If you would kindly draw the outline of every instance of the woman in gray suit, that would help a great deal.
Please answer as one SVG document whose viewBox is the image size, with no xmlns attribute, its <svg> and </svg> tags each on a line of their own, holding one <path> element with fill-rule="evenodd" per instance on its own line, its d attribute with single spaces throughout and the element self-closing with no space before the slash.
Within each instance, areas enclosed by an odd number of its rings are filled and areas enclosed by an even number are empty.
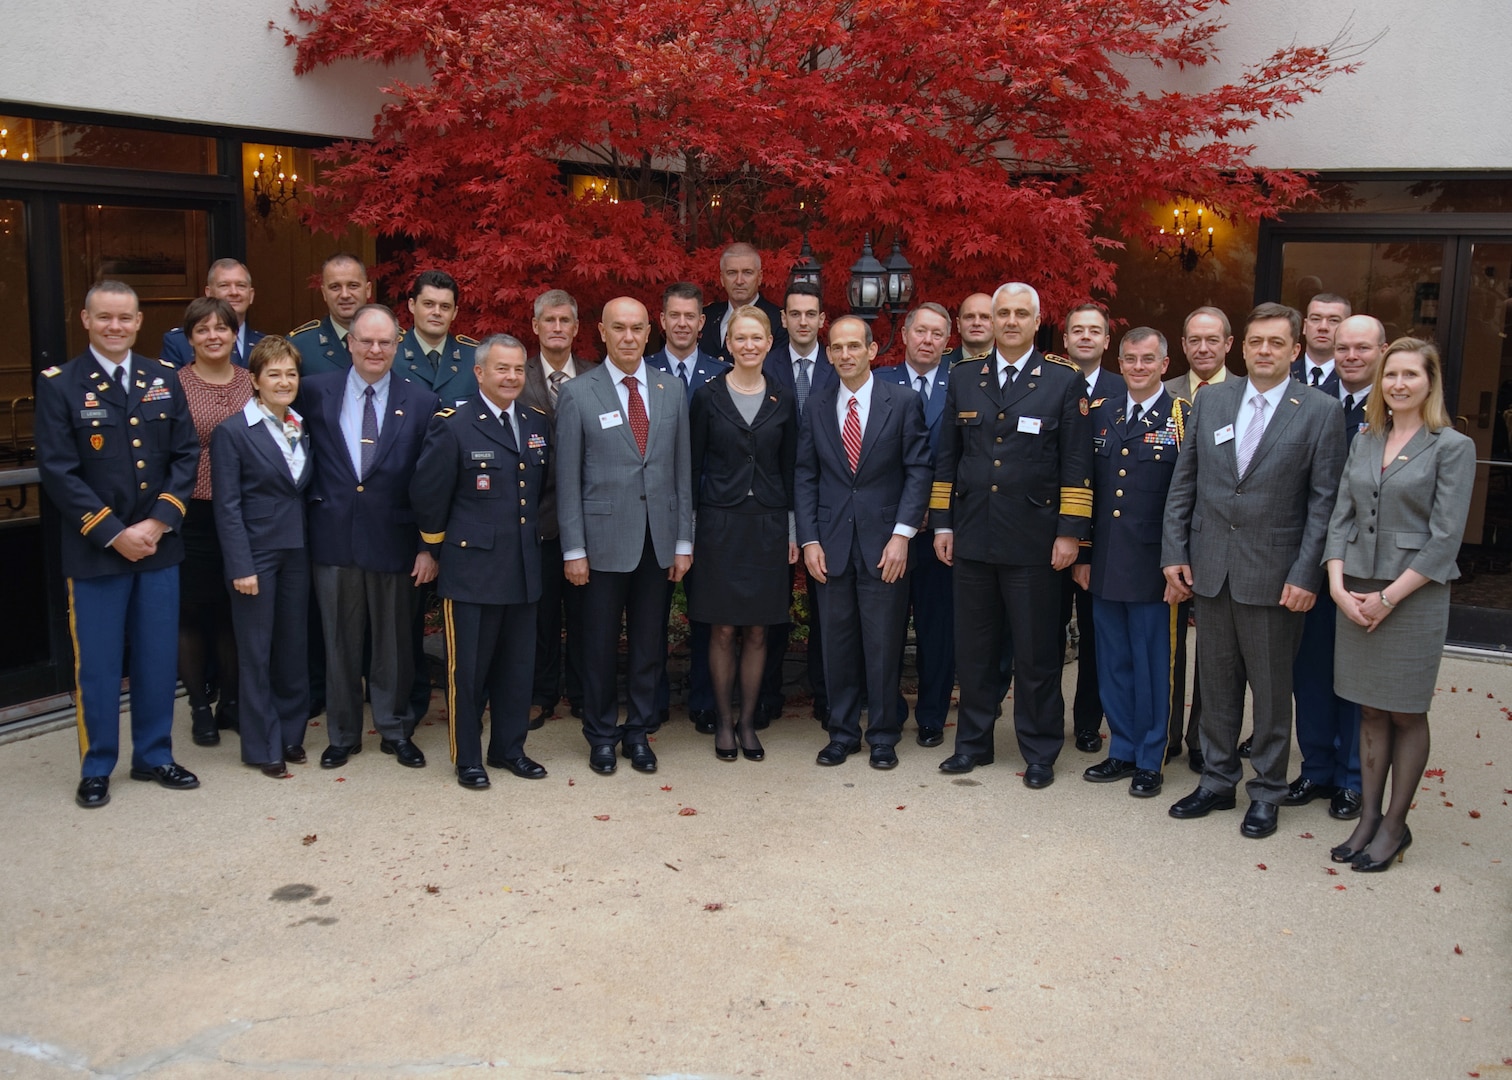
<svg viewBox="0 0 1512 1080">
<path fill-rule="evenodd" d="M 304 763 L 303 739 L 308 717 L 309 693 L 306 647 L 310 572 L 307 552 L 304 492 L 312 476 L 309 438 L 299 415 L 290 407 L 299 389 L 300 353 L 286 338 L 270 334 L 257 343 L 247 362 L 255 391 L 251 402 L 216 428 L 211 439 L 216 525 L 223 553 L 225 574 L 231 587 L 231 607 L 240 664 L 240 709 L 242 760 L 276 779 L 287 775 L 286 762 Z"/>
<path fill-rule="evenodd" d="M 1452 428 L 1444 399 L 1440 354 L 1430 342 L 1403 337 L 1389 345 L 1365 405 L 1367 427 L 1352 444 L 1330 525 L 1324 559 L 1333 597 L 1342 616 L 1336 628 L 1335 693 L 1361 705 L 1361 751 L 1364 810 L 1350 838 L 1330 852 L 1334 862 L 1351 862 L 1353 871 L 1381 872 L 1413 842 L 1405 819 L 1429 756 L 1428 718 L 1448 623 L 1450 581 L 1459 576 L 1456 559 L 1469 509 L 1475 469 L 1475 443 Z M 1382 812 L 1387 770 L 1393 778 L 1390 804 Z"/>
</svg>

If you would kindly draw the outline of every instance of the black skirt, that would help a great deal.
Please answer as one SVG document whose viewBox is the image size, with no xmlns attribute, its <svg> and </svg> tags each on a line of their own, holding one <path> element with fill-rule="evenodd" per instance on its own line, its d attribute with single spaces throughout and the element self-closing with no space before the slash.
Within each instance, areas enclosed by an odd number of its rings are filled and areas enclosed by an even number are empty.
<svg viewBox="0 0 1512 1080">
<path fill-rule="evenodd" d="M 181 530 L 185 556 L 180 567 L 180 603 L 188 605 L 228 603 L 228 585 L 224 575 L 222 551 L 215 525 L 213 506 L 211 500 L 189 499 Z"/>
<path fill-rule="evenodd" d="M 688 619 L 715 625 L 776 625 L 789 621 L 790 591 L 788 510 L 768 508 L 749 495 L 739 506 L 727 508 L 704 506 L 698 510 L 695 533 L 693 566 L 687 578 Z"/>
</svg>

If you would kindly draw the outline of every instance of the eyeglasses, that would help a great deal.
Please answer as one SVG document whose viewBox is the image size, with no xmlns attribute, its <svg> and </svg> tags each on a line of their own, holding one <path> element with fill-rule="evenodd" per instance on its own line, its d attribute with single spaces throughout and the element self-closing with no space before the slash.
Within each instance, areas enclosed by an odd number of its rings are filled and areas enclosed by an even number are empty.
<svg viewBox="0 0 1512 1080">
<path fill-rule="evenodd" d="M 359 349 L 366 351 L 376 348 L 381 351 L 389 351 L 395 349 L 397 344 L 397 339 L 392 338 L 376 339 L 366 339 L 353 336 L 352 340 Z"/>
</svg>

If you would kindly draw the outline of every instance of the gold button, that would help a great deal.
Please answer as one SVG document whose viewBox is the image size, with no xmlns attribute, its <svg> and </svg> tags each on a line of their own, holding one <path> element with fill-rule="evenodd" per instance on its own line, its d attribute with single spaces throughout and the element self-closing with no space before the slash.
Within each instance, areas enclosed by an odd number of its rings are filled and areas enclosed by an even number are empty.
<svg viewBox="0 0 1512 1080">
<path fill-rule="evenodd" d="M 1117 489 L 1114 496 L 1122 498 L 1124 493 L 1122 489 Z"/>
<path fill-rule="evenodd" d="M 480 469 L 487 469 L 488 465 L 486 461 L 480 464 Z"/>
<path fill-rule="evenodd" d="M 994 459 L 994 467 L 1001 467 L 1001 459 Z"/>
<path fill-rule="evenodd" d="M 138 417 L 132 416 L 129 421 L 130 425 L 137 426 L 140 422 Z"/>
<path fill-rule="evenodd" d="M 160 419 L 166 419 L 166 412 L 160 412 Z"/>
<path fill-rule="evenodd" d="M 521 507 L 526 505 L 526 500 L 521 498 L 520 503 Z"/>
<path fill-rule="evenodd" d="M 138 460 L 136 463 L 136 467 L 139 469 L 144 469 L 146 464 L 144 460 Z"/>
<path fill-rule="evenodd" d="M 526 487 L 526 483 L 524 480 L 520 480 L 522 481 L 519 481 L 519 487 L 523 488 Z"/>
<path fill-rule="evenodd" d="M 1002 441 L 1002 437 L 998 436 L 1000 437 L 996 437 L 995 442 L 1000 444 L 1003 440 Z"/>
<path fill-rule="evenodd" d="M 1118 474 L 1121 478 L 1126 476 L 1126 470 L 1120 469 Z"/>
<path fill-rule="evenodd" d="M 520 524 L 526 524 L 526 518 L 522 516 L 519 520 Z"/>
<path fill-rule="evenodd" d="M 998 486 L 996 485 L 992 485 L 990 490 L 994 493 L 998 491 Z"/>
<path fill-rule="evenodd" d="M 134 439 L 132 442 L 132 446 L 135 448 L 140 448 L 142 444 L 139 439 Z"/>
<path fill-rule="evenodd" d="M 146 482 L 141 482 L 138 487 L 142 490 L 146 490 L 148 486 Z"/>
<path fill-rule="evenodd" d="M 1120 451 L 1123 456 L 1128 456 L 1129 452 L 1128 448 L 1124 448 Z"/>
<path fill-rule="evenodd" d="M 360 484 L 355 488 L 358 493 L 362 493 L 364 490 L 364 486 Z"/>
<path fill-rule="evenodd" d="M 466 542 L 465 540 L 461 542 L 459 546 L 463 548 L 467 548 L 467 540 Z"/>
<path fill-rule="evenodd" d="M 1119 510 L 1115 509 L 1112 514 L 1113 517 L 1117 518 L 1121 516 L 1121 512 Z"/>
<path fill-rule="evenodd" d="M 1005 413 L 1000 412 L 997 417 L 998 420 L 1002 420 L 1005 419 Z"/>
<path fill-rule="evenodd" d="M 523 471 L 526 467 L 525 462 L 520 462 L 518 466 L 519 471 Z"/>
<path fill-rule="evenodd" d="M 91 426 L 95 427 L 99 427 L 101 423 L 97 420 L 91 421 Z"/>
</svg>

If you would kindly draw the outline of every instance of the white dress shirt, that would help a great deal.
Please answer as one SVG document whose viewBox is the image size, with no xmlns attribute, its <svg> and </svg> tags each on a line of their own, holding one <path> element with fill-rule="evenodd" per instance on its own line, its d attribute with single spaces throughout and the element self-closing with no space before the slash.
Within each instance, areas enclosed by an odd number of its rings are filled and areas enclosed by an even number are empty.
<svg viewBox="0 0 1512 1080">
<path fill-rule="evenodd" d="M 875 384 L 875 380 L 869 373 L 866 382 L 857 390 L 853 392 L 841 382 L 837 396 L 837 418 L 842 435 L 851 400 L 855 398 L 863 442 L 868 421 L 873 388 Z M 918 532 L 917 527 L 899 522 L 894 525 L 893 534 L 911 538 Z"/>
<path fill-rule="evenodd" d="M 124 369 L 123 381 L 129 386 L 131 380 L 130 353 L 127 354 L 127 358 L 118 364 L 104 357 L 94 346 L 90 344 L 90 351 L 97 363 L 101 365 L 106 378 L 114 382 L 117 368 Z"/>
<path fill-rule="evenodd" d="M 520 450 L 520 436 L 518 420 L 514 401 L 506 410 L 501 410 L 484 395 L 480 394 L 484 404 L 497 422 L 502 422 L 501 417 L 507 416 L 509 428 L 516 444 L 516 449 Z"/>
<path fill-rule="evenodd" d="M 1312 386 L 1312 369 L 1317 366 L 1323 372 L 1319 378 L 1319 389 L 1328 380 L 1335 368 L 1335 362 L 1333 358 L 1322 361 L 1316 361 L 1311 357 L 1304 354 L 1303 381 Z"/>
<path fill-rule="evenodd" d="M 996 374 L 998 381 L 998 387 L 1002 386 L 1005 371 L 1009 366 L 1015 369 L 1015 383 L 1033 351 L 1033 345 L 1015 361 L 1009 362 L 1000 351 L 995 351 L 996 369 Z"/>
<path fill-rule="evenodd" d="M 369 385 L 355 367 L 348 369 L 339 417 L 339 424 L 354 471 L 361 480 L 361 441 L 363 416 L 365 405 L 365 391 Z M 374 391 L 374 407 L 380 435 L 384 423 L 390 384 L 389 374 L 372 384 Z"/>
</svg>

